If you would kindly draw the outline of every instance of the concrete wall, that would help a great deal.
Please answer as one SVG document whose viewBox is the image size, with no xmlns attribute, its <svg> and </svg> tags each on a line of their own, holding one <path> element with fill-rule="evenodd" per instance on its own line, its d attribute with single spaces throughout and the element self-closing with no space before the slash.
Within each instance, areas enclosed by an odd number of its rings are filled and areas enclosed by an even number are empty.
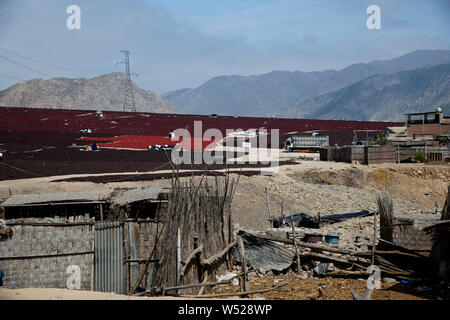
<svg viewBox="0 0 450 320">
<path fill-rule="evenodd" d="M 93 274 L 94 253 L 88 253 L 94 250 L 94 225 L 62 226 L 45 226 L 17 225 L 12 227 L 14 231 L 13 238 L 0 241 L 0 268 L 6 270 L 6 276 L 4 277 L 5 285 L 16 288 L 33 287 L 66 288 L 66 283 L 71 274 L 67 273 L 67 268 L 72 265 L 77 265 L 80 269 L 81 289 L 90 290 Z M 48 257 L 23 258 L 25 256 L 41 256 L 48 255 Z M 71 255 L 53 256 L 69 253 L 83 253 Z"/>
</svg>

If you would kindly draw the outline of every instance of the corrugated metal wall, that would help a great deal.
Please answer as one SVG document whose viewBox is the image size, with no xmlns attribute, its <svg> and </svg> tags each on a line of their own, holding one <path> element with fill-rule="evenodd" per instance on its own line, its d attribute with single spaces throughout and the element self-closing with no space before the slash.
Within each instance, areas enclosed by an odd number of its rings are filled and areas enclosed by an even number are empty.
<svg viewBox="0 0 450 320">
<path fill-rule="evenodd" d="M 99 222 L 95 224 L 94 245 L 95 254 L 94 267 L 94 291 L 113 292 L 120 294 L 125 294 L 125 271 L 123 231 L 123 223 L 119 222 Z"/>
</svg>

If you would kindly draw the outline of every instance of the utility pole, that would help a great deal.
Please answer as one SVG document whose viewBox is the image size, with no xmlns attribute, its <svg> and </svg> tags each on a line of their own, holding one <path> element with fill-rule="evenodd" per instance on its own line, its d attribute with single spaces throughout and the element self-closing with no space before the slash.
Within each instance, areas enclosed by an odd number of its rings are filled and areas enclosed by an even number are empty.
<svg viewBox="0 0 450 320">
<path fill-rule="evenodd" d="M 127 50 L 122 50 L 118 51 L 124 53 L 125 59 L 120 63 L 124 63 L 126 65 L 125 78 L 125 91 L 124 98 L 123 111 L 126 112 L 124 111 L 136 112 L 135 102 L 134 97 L 133 88 L 131 78 L 130 66 L 129 61 L 129 51 Z"/>
</svg>

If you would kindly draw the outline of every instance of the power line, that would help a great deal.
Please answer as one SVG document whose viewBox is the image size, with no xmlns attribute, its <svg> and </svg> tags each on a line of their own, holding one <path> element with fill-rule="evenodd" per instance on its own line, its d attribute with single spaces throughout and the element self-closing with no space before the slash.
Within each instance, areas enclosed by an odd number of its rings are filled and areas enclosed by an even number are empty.
<svg viewBox="0 0 450 320">
<path fill-rule="evenodd" d="M 15 80 L 24 82 L 25 81 L 27 80 L 20 79 L 6 74 L 0 73 L 0 77 L 1 76 Z"/>
<path fill-rule="evenodd" d="M 95 68 L 89 69 L 79 69 L 61 66 L 50 64 L 24 56 L 6 49 L 2 48 L 0 48 L 3 51 L 21 58 L 27 60 L 49 67 L 53 68 L 66 70 L 73 71 L 79 71 L 83 72 L 88 71 L 92 71 L 108 69 L 115 66 L 116 64 L 111 65 L 106 67 Z"/>
<path fill-rule="evenodd" d="M 9 59 L 5 57 L 0 55 L 0 58 L 2 58 L 12 63 L 20 66 L 27 69 L 37 73 L 51 78 L 52 76 L 48 74 L 38 71 L 30 67 L 28 67 L 22 64 Z"/>
</svg>

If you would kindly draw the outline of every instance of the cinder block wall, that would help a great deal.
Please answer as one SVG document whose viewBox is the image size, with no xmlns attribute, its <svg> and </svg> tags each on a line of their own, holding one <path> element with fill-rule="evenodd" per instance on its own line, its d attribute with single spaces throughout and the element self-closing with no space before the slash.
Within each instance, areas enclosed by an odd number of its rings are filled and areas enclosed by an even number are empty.
<svg viewBox="0 0 450 320">
<path fill-rule="evenodd" d="M 431 250 L 432 244 L 433 244 L 431 235 L 422 230 L 423 222 L 412 219 L 398 218 L 394 217 L 393 221 L 392 234 L 392 242 L 396 244 L 412 250 Z"/>
<path fill-rule="evenodd" d="M 93 274 L 94 253 L 53 257 L 27 258 L 19 258 L 23 256 L 48 255 L 55 254 L 94 251 L 94 225 L 62 226 L 42 226 L 18 225 L 13 227 L 14 234 L 11 239 L 0 241 L 0 268 L 7 270 L 4 278 L 5 286 L 16 288 L 35 287 L 60 288 L 67 288 L 66 281 L 71 275 L 65 272 L 70 265 L 78 265 L 81 272 L 81 290 L 91 290 L 91 282 Z"/>
</svg>

